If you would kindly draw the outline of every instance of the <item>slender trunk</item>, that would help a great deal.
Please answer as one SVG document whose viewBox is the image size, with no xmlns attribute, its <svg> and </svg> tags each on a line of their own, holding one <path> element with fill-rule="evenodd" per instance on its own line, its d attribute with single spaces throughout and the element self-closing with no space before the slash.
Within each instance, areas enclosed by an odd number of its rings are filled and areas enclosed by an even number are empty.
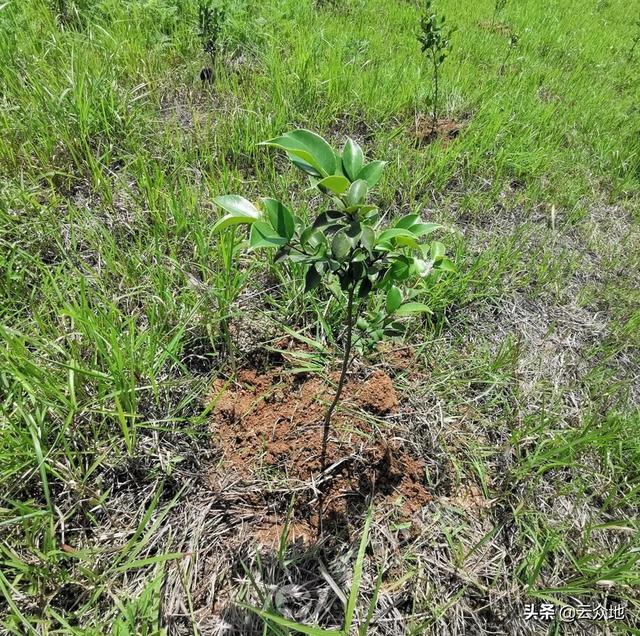
<svg viewBox="0 0 640 636">
<path fill-rule="evenodd" d="M 334 398 L 332 402 L 325 413 L 323 435 L 321 457 L 321 474 L 323 474 L 326 468 L 326 457 L 328 440 L 332 415 L 339 401 L 346 381 L 346 377 L 351 355 L 353 325 L 354 287 L 356 286 L 351 286 L 348 293 L 347 318 L 347 327 L 345 348 L 340 377 Z M 322 535 L 324 495 L 321 484 L 319 498 L 319 516 L 317 532 L 318 537 Z"/>
<path fill-rule="evenodd" d="M 223 315 L 221 326 L 227 354 L 234 376 L 237 369 L 233 340 L 231 334 L 229 318 L 229 310 L 230 306 L 233 301 L 233 294 L 230 290 L 236 289 L 232 281 L 233 263 L 233 257 L 235 246 L 235 231 L 230 231 L 227 248 L 229 250 L 223 256 L 225 271 L 225 286 L 223 304 L 221 308 Z"/>
<path fill-rule="evenodd" d="M 435 131 L 437 124 L 437 112 L 439 93 L 439 88 L 438 65 L 435 59 L 435 54 L 434 57 L 434 91 L 433 112 L 433 116 L 432 129 Z"/>
</svg>

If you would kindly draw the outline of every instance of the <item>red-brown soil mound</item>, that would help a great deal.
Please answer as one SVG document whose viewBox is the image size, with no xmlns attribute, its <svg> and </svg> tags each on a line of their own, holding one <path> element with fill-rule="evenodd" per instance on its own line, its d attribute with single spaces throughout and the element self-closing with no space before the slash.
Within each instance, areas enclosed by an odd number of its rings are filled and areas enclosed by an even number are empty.
<svg viewBox="0 0 640 636">
<path fill-rule="evenodd" d="M 416 121 L 415 129 L 416 143 L 418 146 L 431 144 L 437 140 L 441 140 L 445 144 L 454 140 L 460 133 L 463 124 L 449 119 L 438 119 L 435 123 L 431 117 L 422 115 Z"/>
<path fill-rule="evenodd" d="M 409 518 L 429 501 L 430 497 L 424 485 L 424 462 L 413 457 L 396 435 L 388 443 L 377 430 L 374 419 L 393 413 L 399 402 L 392 381 L 385 373 L 376 370 L 365 380 L 350 379 L 345 388 L 340 408 L 334 415 L 327 450 L 325 473 L 320 475 L 324 414 L 327 403 L 333 398 L 335 388 L 317 377 L 294 376 L 279 368 L 263 374 L 248 370 L 239 373 L 235 382 L 215 381 L 212 390 L 212 430 L 215 444 L 223 455 L 218 471 L 236 473 L 242 483 L 268 482 L 277 484 L 275 491 L 296 494 L 292 526 L 302 536 L 317 523 L 317 496 L 321 488 L 325 495 L 324 527 L 347 525 L 350 514 L 361 513 L 367 497 L 373 495 L 376 508 L 393 508 L 401 518 Z M 285 514 L 269 520 L 272 526 L 282 527 Z M 390 439 L 393 434 L 385 430 L 385 437 Z M 257 528 L 263 540 L 265 534 Z"/>
</svg>

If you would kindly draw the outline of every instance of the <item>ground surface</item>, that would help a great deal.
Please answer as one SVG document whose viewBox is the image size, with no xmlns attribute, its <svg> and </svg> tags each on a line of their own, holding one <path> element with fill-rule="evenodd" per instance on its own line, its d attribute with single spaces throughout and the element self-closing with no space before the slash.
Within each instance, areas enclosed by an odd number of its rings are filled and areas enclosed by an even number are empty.
<svg viewBox="0 0 640 636">
<path fill-rule="evenodd" d="M 286 617 L 327 628 L 340 626 L 368 503 L 375 505 L 356 617 L 362 623 L 380 576 L 369 634 L 462 634 L 629 633 L 640 624 L 640 530 L 640 291 L 640 148 L 638 6 L 622 0 L 511 1 L 495 16 L 493 2 L 437 3 L 458 30 L 442 75 L 443 106 L 436 135 L 429 129 L 429 72 L 415 40 L 421 8 L 413 2 L 228 1 L 216 61 L 212 68 L 199 37 L 196 0 L 9 0 L 0 7 L 0 632 L 22 634 L 263 634 L 262 622 L 237 603 L 273 608 Z M 319 544 L 313 535 L 319 426 L 344 341 L 342 304 L 325 293 L 302 295 L 303 270 L 275 268 L 265 254 L 243 254 L 210 232 L 218 213 L 211 200 L 221 192 L 281 197 L 304 216 L 318 209 L 299 174 L 257 142 L 298 126 L 314 129 L 338 145 L 349 135 L 361 142 L 368 157 L 389 161 L 376 198 L 390 217 L 414 211 L 449 228 L 441 237 L 461 274 L 429 279 L 419 298 L 434 310 L 428 318 L 408 321 L 404 336 L 356 358 L 331 442 L 330 530 Z M 573 605 L 623 606 L 624 620 L 526 620 L 525 604 Z"/>
</svg>

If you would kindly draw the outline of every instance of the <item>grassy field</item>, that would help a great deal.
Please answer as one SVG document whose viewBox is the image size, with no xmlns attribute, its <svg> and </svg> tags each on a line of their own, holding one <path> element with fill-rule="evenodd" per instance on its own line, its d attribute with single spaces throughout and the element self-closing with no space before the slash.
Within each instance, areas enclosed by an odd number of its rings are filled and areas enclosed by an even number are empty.
<svg viewBox="0 0 640 636">
<path fill-rule="evenodd" d="M 442 68 L 443 115 L 462 126 L 455 140 L 417 143 L 415 130 L 429 111 L 430 72 L 417 43 L 421 5 L 415 1 L 226 0 L 212 84 L 199 80 L 202 67 L 211 65 L 198 34 L 198 0 L 0 0 L 0 632 L 10 634 L 286 634 L 288 629 L 263 622 L 237 603 L 276 609 L 284 616 L 328 629 L 341 625 L 366 514 L 353 514 L 342 535 L 266 549 L 251 530 L 264 513 L 255 498 L 279 488 L 273 474 L 240 485 L 223 460 L 212 429 L 211 383 L 222 377 L 231 386 L 237 369 L 304 366 L 306 375 L 329 373 L 343 344 L 343 304 L 322 291 L 304 296 L 302 266 L 280 269 L 263 252 L 241 253 L 229 235 L 211 233 L 220 211 L 211 200 L 222 193 L 281 197 L 304 217 L 317 207 L 299 174 L 259 142 L 300 126 L 318 132 L 339 147 L 349 135 L 361 143 L 368 157 L 389 161 L 377 193 L 378 206 L 391 217 L 414 211 L 449 228 L 442 236 L 459 274 L 428 279 L 419 297 L 434 313 L 406 322 L 406 334 L 379 351 L 358 357 L 352 373 L 364 378 L 375 369 L 391 376 L 401 405 L 388 417 L 370 417 L 377 432 L 392 428 L 425 463 L 425 484 L 432 497 L 408 522 L 382 506 L 375 507 L 358 599 L 357 623 L 361 628 L 377 587 L 368 634 L 557 634 L 640 633 L 640 47 L 633 49 L 640 9 L 625 0 L 512 0 L 495 16 L 493 1 L 438 0 L 437 7 L 456 28 L 453 53 Z M 561 622 L 559 608 L 580 603 L 624 606 L 625 619 Z M 552 603 L 556 618 L 525 620 L 525 604 Z M 394 366 L 392 353 L 402 347 L 411 364 Z M 285 338 L 306 348 L 278 354 Z M 509 55 L 509 33 L 519 40 Z"/>
</svg>

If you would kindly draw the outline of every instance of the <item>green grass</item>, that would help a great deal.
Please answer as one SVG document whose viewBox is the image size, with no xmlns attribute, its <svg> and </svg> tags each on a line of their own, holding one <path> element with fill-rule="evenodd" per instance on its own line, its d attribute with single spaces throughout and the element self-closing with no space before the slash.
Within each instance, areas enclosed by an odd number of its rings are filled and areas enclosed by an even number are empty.
<svg viewBox="0 0 640 636">
<path fill-rule="evenodd" d="M 508 625 L 508 616 L 469 619 L 488 600 L 521 609 L 528 598 L 610 598 L 627 603 L 627 624 L 637 621 L 640 425 L 638 380 L 640 140 L 638 58 L 627 60 L 639 15 L 623 0 L 510 1 L 497 20 L 519 34 L 519 43 L 500 74 L 509 38 L 490 26 L 494 2 L 437 3 L 458 30 L 441 78 L 447 117 L 465 123 L 454 142 L 417 147 L 413 134 L 418 114 L 428 112 L 429 74 L 416 41 L 420 8 L 413 2 L 228 2 L 223 51 L 210 87 L 197 78 L 207 61 L 198 38 L 196 0 L 114 0 L 80 1 L 11 0 L 0 3 L 0 611 L 3 629 L 14 634 L 157 634 L 174 615 L 169 633 L 206 633 L 213 608 L 197 591 L 205 559 L 197 555 L 220 536 L 186 539 L 181 533 L 190 502 L 197 504 L 210 447 L 204 398 L 214 375 L 245 358 L 242 338 L 264 343 L 294 330 L 330 347 L 340 345 L 341 306 L 324 295 L 302 297 L 302 270 L 275 271 L 262 255 L 242 256 L 236 243 L 213 236 L 214 196 L 225 193 L 282 197 L 303 215 L 310 211 L 297 174 L 256 143 L 300 125 L 317 131 L 338 144 L 349 134 L 361 141 L 368 156 L 390 161 L 378 191 L 381 208 L 393 215 L 415 210 L 452 228 L 442 239 L 456 259 L 460 276 L 428 282 L 422 298 L 435 312 L 429 320 L 408 324 L 405 343 L 417 349 L 422 380 L 395 378 L 411 404 L 410 417 L 429 467 L 427 478 L 436 497 L 425 518 L 440 520 L 395 560 L 382 589 L 408 590 L 412 601 L 401 608 L 407 628 L 417 634 Z M 493 504 L 486 517 L 451 503 L 458 489 L 474 483 Z M 380 564 L 370 555 L 363 598 L 369 598 Z"/>
</svg>

